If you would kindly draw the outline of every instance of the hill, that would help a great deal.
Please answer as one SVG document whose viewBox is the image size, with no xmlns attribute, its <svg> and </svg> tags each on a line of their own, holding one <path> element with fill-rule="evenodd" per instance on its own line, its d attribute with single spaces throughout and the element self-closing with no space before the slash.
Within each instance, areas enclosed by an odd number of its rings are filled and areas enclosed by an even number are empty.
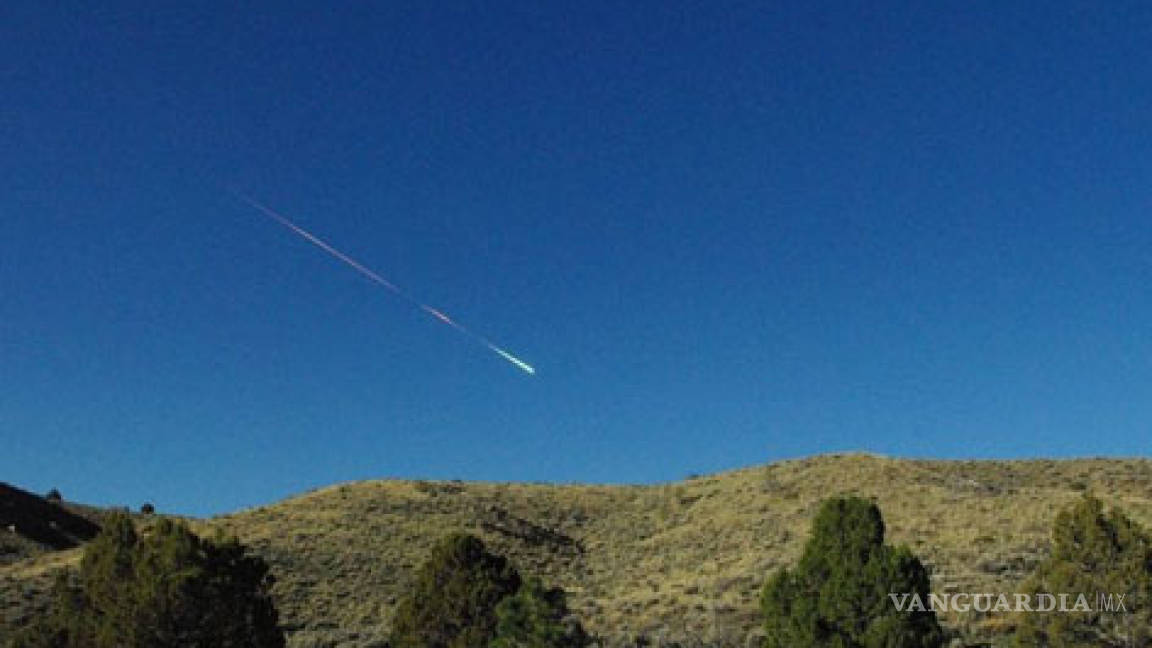
<svg viewBox="0 0 1152 648">
<path fill-rule="evenodd" d="M 99 533 L 99 509 L 61 501 L 52 501 L 0 481 L 0 643 L 4 638 L 4 629 L 28 617 L 42 607 L 49 573 L 54 566 L 68 563 L 73 552 L 66 551 L 77 547 Z"/>
<path fill-rule="evenodd" d="M 94 509 L 60 501 L 54 502 L 0 481 L 0 528 L 4 533 L 0 537 L 0 564 L 14 563 L 47 552 L 75 547 L 95 536 L 100 529 Z"/>
<path fill-rule="evenodd" d="M 758 594 L 767 575 L 797 559 L 818 503 L 827 496 L 850 493 L 876 499 L 883 512 L 891 541 L 908 544 L 932 568 L 934 591 L 1010 592 L 1048 552 L 1050 528 L 1057 512 L 1087 491 L 1124 510 L 1141 524 L 1152 527 L 1152 460 L 1108 459 L 1009 461 L 927 461 L 853 454 L 817 456 L 650 486 L 567 485 L 390 480 L 347 483 L 318 490 L 265 507 L 193 522 L 200 531 L 224 530 L 236 534 L 270 562 L 278 579 L 275 591 L 292 646 L 380 645 L 399 597 L 434 541 L 454 530 L 475 532 L 494 550 L 509 556 L 522 570 L 568 589 L 572 608 L 590 630 L 610 638 L 615 646 L 641 633 L 653 640 L 702 641 L 742 647 L 759 633 Z M 77 560 L 76 550 L 0 566 L 0 585 L 23 588 L 29 602 L 40 596 L 51 568 Z M 943 621 L 970 641 L 997 636 L 1011 620 L 972 613 L 947 616 Z"/>
</svg>

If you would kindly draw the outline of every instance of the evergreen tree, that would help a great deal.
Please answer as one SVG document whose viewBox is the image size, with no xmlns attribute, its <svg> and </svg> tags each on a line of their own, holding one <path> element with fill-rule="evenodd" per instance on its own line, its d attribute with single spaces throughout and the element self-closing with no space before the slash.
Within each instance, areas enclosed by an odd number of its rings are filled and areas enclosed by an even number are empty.
<svg viewBox="0 0 1152 648">
<path fill-rule="evenodd" d="M 186 526 L 163 519 L 145 535 L 139 535 L 127 515 L 112 515 L 102 532 L 87 546 L 75 583 L 62 574 L 57 580 L 50 611 L 41 622 L 17 635 L 12 645 L 23 648 L 283 648 L 284 639 L 269 592 L 273 580 L 261 558 L 247 555 L 246 548 L 234 539 L 206 541 L 193 534 Z"/>
<path fill-rule="evenodd" d="M 926 648 L 942 645 L 943 634 L 933 611 L 899 611 L 888 594 L 918 595 L 927 606 L 930 587 L 927 570 L 907 548 L 884 545 L 884 522 L 878 507 L 869 501 L 853 497 L 827 500 L 821 506 L 802 556 L 795 570 L 784 569 L 768 581 L 762 595 L 762 608 L 765 615 L 766 648 L 836 647 L 841 648 Z"/>
<path fill-rule="evenodd" d="M 506 598 L 497 605 L 496 612 L 497 622 L 496 637 L 491 644 L 491 648 L 583 648 L 590 644 L 590 639 L 579 623 L 569 618 L 565 591 L 560 588 L 546 589 L 538 578 L 529 578 L 515 595 Z"/>
<path fill-rule="evenodd" d="M 1038 566 L 1023 588 L 1035 602 L 1041 593 L 1053 596 L 1069 595 L 1066 611 L 1036 612 L 1021 612 L 1016 638 L 1017 646 L 1049 646 L 1056 648 L 1111 646 L 1152 646 L 1152 537 L 1136 523 L 1114 508 L 1105 514 L 1101 501 L 1086 495 L 1081 501 L 1058 514 L 1053 529 L 1053 546 L 1051 555 Z M 1123 610 L 1101 611 L 1097 594 L 1111 595 L 1114 605 L 1122 595 Z M 1076 596 L 1085 595 L 1088 611 L 1076 610 Z"/>
<path fill-rule="evenodd" d="M 435 547 L 427 562 L 419 569 L 412 590 L 399 606 L 394 619 L 391 640 L 391 648 L 474 648 L 486 646 L 495 634 L 496 622 L 495 609 L 502 599 L 516 592 L 521 583 L 518 573 L 503 557 L 489 553 L 478 538 L 467 534 L 455 534 L 448 537 Z"/>
</svg>

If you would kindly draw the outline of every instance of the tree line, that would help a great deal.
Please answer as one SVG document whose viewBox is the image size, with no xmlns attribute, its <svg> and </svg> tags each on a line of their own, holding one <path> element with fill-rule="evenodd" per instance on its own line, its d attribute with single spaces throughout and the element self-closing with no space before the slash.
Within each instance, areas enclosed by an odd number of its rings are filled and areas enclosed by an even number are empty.
<svg viewBox="0 0 1152 648">
<path fill-rule="evenodd" d="M 164 518 L 140 532 L 127 514 L 114 514 L 86 549 L 77 574 L 59 574 L 48 611 L 9 640 L 9 648 L 284 648 L 285 639 L 271 593 L 274 579 L 267 564 L 234 538 L 201 539 L 185 525 Z M 770 576 L 762 589 L 763 648 L 938 648 L 955 639 L 941 626 L 934 609 L 896 606 L 896 598 L 931 600 L 929 571 L 907 547 L 887 544 L 881 511 L 875 502 L 853 496 L 824 500 L 813 521 L 810 536 L 797 563 Z M 395 611 L 389 648 L 581 648 L 600 644 L 569 611 L 564 590 L 522 575 L 509 560 L 488 550 L 479 538 L 459 532 L 436 544 Z M 1064 648 L 1152 646 L 1152 536 L 1118 509 L 1105 511 L 1100 500 L 1088 496 L 1058 515 L 1054 525 L 1052 551 L 1022 586 L 1023 594 L 1108 592 L 1124 601 L 1123 613 L 1094 609 L 1017 615 L 1014 633 L 1003 646 Z"/>
</svg>

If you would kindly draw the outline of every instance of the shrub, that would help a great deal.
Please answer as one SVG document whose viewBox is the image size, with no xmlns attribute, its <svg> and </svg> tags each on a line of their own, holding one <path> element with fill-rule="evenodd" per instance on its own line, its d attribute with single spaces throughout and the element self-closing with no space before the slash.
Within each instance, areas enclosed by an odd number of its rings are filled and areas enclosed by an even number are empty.
<svg viewBox="0 0 1152 648">
<path fill-rule="evenodd" d="M 590 644 L 590 639 L 580 624 L 569 617 L 565 591 L 559 588 L 545 589 L 539 578 L 531 578 L 526 581 L 515 595 L 507 597 L 499 603 L 496 609 L 497 624 L 496 637 L 491 644 L 491 648 L 583 648 Z"/>
<path fill-rule="evenodd" d="M 889 593 L 917 595 L 927 604 L 930 587 L 927 571 L 916 557 L 905 547 L 892 547 L 884 544 L 884 525 L 878 506 L 866 500 L 852 497 L 826 500 L 817 515 L 802 556 L 794 570 L 783 570 L 770 579 L 764 588 L 761 604 L 765 616 L 766 648 L 796 648 L 832 646 L 845 648 L 934 647 L 941 645 L 943 634 L 933 611 L 899 611 L 889 597 Z"/>
<path fill-rule="evenodd" d="M 1022 589 L 1036 600 L 1038 594 L 1069 595 L 1068 606 L 1073 611 L 1033 612 L 1020 614 L 1016 638 L 1017 646 L 1051 646 L 1055 648 L 1086 646 L 1147 646 L 1152 640 L 1152 536 L 1115 508 L 1105 514 L 1101 501 L 1087 495 L 1076 504 L 1058 514 L 1053 529 L 1053 547 L 1051 555 L 1037 567 Z M 1096 598 L 1098 593 L 1123 596 L 1124 612 L 1101 611 Z M 1076 596 L 1084 594 L 1090 611 L 1075 611 Z"/>
<path fill-rule="evenodd" d="M 234 539 L 207 541 L 197 537 L 186 526 L 162 519 L 148 534 L 140 536 L 126 514 L 111 517 L 103 530 L 86 548 L 76 580 L 62 575 L 57 579 L 49 612 L 39 622 L 17 635 L 12 645 L 18 648 L 166 648 L 171 647 L 284 648 L 284 636 L 277 624 L 278 616 L 268 593 L 273 580 L 261 558 L 246 555 L 246 548 Z"/>
<path fill-rule="evenodd" d="M 53 488 L 46 493 L 45 498 L 47 501 L 56 502 L 62 502 L 62 496 L 59 490 L 55 488 Z"/>
<path fill-rule="evenodd" d="M 151 515 L 155 513 L 155 508 L 153 504 L 149 502 L 146 502 L 140 506 L 140 513 L 146 515 Z"/>
<path fill-rule="evenodd" d="M 448 537 L 435 547 L 426 563 L 418 570 L 415 582 L 408 596 L 400 603 L 394 619 L 391 640 L 391 648 L 474 648 L 487 645 L 495 634 L 496 622 L 495 609 L 501 600 L 517 591 L 521 583 L 518 573 L 503 557 L 489 553 L 478 538 L 467 534 L 455 534 Z"/>
</svg>

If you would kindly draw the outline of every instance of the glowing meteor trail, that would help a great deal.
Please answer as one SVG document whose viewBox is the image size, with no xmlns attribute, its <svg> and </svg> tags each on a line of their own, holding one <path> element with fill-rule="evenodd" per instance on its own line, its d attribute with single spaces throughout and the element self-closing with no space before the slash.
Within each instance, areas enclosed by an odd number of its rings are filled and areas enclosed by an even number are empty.
<svg viewBox="0 0 1152 648">
<path fill-rule="evenodd" d="M 533 367 L 494 345 L 485 341 L 485 345 L 491 350 L 495 352 L 519 368 L 528 373 L 534 375 L 536 370 Z"/>
<path fill-rule="evenodd" d="M 531 375 L 537 373 L 532 366 L 497 346 L 487 339 L 466 328 L 441 311 L 416 300 L 391 282 L 372 270 L 291 221 L 287 218 L 259 202 L 239 192 L 232 192 L 241 200 L 299 236 L 355 270 L 375 283 L 387 289 L 443 323 L 449 326 L 497 354 L 521 370 Z"/>
</svg>

